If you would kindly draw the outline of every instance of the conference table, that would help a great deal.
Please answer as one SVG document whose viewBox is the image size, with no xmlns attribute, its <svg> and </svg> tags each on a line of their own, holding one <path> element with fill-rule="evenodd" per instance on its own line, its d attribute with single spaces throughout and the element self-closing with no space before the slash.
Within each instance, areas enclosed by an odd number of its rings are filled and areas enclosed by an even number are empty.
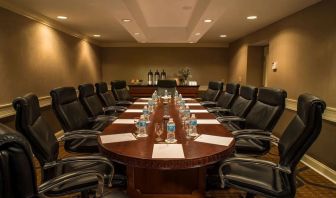
<svg viewBox="0 0 336 198">
<path fill-rule="evenodd" d="M 197 132 L 202 135 L 194 139 L 187 138 L 180 116 L 173 99 L 164 105 L 162 98 L 158 103 L 157 107 L 150 117 L 150 121 L 147 127 L 148 138 L 135 138 L 130 141 L 110 142 L 106 142 L 104 137 L 132 134 L 137 130 L 133 119 L 139 118 L 142 113 L 141 110 L 149 99 L 145 98 L 140 98 L 130 106 L 126 112 L 122 113 L 116 121 L 108 126 L 103 132 L 98 139 L 100 149 L 103 154 L 113 161 L 126 165 L 127 169 L 127 193 L 129 197 L 204 197 L 205 192 L 206 174 L 207 167 L 228 157 L 233 151 L 235 142 L 232 135 L 223 125 L 215 122 L 215 116 L 207 112 L 196 100 L 190 98 L 184 99 L 190 108 L 192 114 L 194 112 L 198 121 Z M 170 117 L 174 119 L 176 126 L 175 134 L 177 141 L 176 145 L 182 145 L 184 157 L 160 158 L 154 157 L 154 147 L 162 146 L 166 147 L 171 146 L 163 141 L 157 142 L 157 136 L 154 131 L 154 124 L 164 122 L 164 108 L 168 109 Z M 232 139 L 227 145 L 208 143 L 197 141 L 203 135 L 207 135 L 214 137 Z M 166 131 L 165 129 L 161 137 L 166 138 Z M 128 122 L 120 122 L 124 120 Z"/>
</svg>

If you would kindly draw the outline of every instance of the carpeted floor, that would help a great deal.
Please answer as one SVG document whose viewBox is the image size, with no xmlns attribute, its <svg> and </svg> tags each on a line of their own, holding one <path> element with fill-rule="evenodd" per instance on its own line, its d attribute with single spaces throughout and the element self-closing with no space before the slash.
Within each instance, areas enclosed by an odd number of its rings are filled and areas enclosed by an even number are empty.
<svg viewBox="0 0 336 198">
<path fill-rule="evenodd" d="M 336 185 L 331 182 L 308 167 L 301 163 L 297 168 L 302 170 L 299 174 L 299 183 L 304 183 L 304 185 L 298 188 L 296 196 L 298 198 L 318 198 L 316 197 L 325 198 L 336 198 Z M 226 190 L 210 190 L 206 193 L 206 197 L 221 198 L 237 198 L 241 197 L 245 195 L 245 193 L 234 189 L 230 189 Z M 277 148 L 273 147 L 270 153 L 261 158 L 268 160 L 273 161 L 278 161 Z M 72 155 L 69 153 L 65 152 L 62 145 L 60 145 L 60 159 Z M 38 163 L 35 159 L 35 163 L 37 171 L 37 181 L 40 181 L 40 168 Z M 72 195 L 66 196 L 66 198 L 79 197 L 78 193 Z"/>
</svg>

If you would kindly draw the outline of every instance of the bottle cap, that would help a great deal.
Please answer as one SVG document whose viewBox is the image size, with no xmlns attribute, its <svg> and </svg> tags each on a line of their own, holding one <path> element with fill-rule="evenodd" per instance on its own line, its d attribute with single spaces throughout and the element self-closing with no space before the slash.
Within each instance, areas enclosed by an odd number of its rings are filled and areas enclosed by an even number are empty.
<svg viewBox="0 0 336 198">
<path fill-rule="evenodd" d="M 140 115 L 140 119 L 144 119 L 144 115 Z"/>
<path fill-rule="evenodd" d="M 144 109 L 147 109 L 148 108 L 146 104 L 144 107 Z"/>
<path fill-rule="evenodd" d="M 195 114 L 192 114 L 192 118 L 195 118 Z"/>
<path fill-rule="evenodd" d="M 187 104 L 185 108 L 188 109 L 189 109 L 189 106 Z"/>
<path fill-rule="evenodd" d="M 169 118 L 169 121 L 173 121 L 173 118 Z"/>
</svg>

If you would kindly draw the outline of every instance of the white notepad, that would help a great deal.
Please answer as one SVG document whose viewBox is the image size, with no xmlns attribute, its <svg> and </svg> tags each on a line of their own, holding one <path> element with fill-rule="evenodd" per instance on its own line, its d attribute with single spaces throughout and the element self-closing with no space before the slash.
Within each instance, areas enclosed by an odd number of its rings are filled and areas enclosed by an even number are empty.
<svg viewBox="0 0 336 198">
<path fill-rule="evenodd" d="M 182 145 L 180 144 L 154 144 L 152 156 L 152 158 L 183 158 L 181 159 L 185 158 Z"/>
<path fill-rule="evenodd" d="M 201 104 L 199 103 L 185 103 L 185 105 L 190 106 L 201 106 Z"/>
<path fill-rule="evenodd" d="M 119 119 L 115 120 L 112 124 L 134 124 L 134 120 L 135 121 L 139 119 Z"/>
<path fill-rule="evenodd" d="M 191 98 L 182 98 L 182 100 L 194 100 Z"/>
<path fill-rule="evenodd" d="M 197 119 L 197 124 L 220 124 L 220 122 L 218 120 L 214 119 Z"/>
<path fill-rule="evenodd" d="M 124 112 L 129 113 L 142 113 L 143 111 L 143 109 L 128 109 Z"/>
<path fill-rule="evenodd" d="M 104 144 L 111 143 L 122 142 L 129 141 L 133 141 L 137 139 L 130 133 L 123 133 L 121 134 L 104 135 L 100 136 L 100 138 L 102 143 Z"/>
<path fill-rule="evenodd" d="M 190 110 L 190 113 L 207 113 L 209 112 L 205 109 L 194 109 Z"/>
<path fill-rule="evenodd" d="M 147 105 L 149 103 L 147 102 L 135 102 L 132 104 L 137 105 Z"/>
<path fill-rule="evenodd" d="M 147 100 L 148 101 L 153 99 L 151 98 L 138 98 L 141 100 Z"/>
<path fill-rule="evenodd" d="M 210 135 L 203 134 L 201 135 L 196 139 L 193 141 L 206 143 L 219 145 L 226 146 L 230 145 L 231 141 L 232 143 L 233 138 L 231 137 L 225 137 Z"/>
</svg>

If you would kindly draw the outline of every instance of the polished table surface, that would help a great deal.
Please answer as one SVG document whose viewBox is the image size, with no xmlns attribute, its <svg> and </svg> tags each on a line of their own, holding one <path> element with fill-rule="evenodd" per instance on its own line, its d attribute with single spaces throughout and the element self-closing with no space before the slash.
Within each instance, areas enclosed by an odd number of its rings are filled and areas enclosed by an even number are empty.
<svg viewBox="0 0 336 198">
<path fill-rule="evenodd" d="M 167 197 L 176 193 L 173 197 L 203 197 L 205 177 L 205 169 L 207 165 L 213 164 L 228 157 L 233 152 L 234 141 L 228 146 L 223 146 L 198 142 L 187 138 L 177 111 L 173 102 L 168 103 L 170 116 L 173 118 L 176 125 L 176 130 L 175 135 L 177 140 L 177 144 L 182 144 L 185 157 L 184 159 L 152 159 L 153 144 L 157 144 L 156 139 L 157 135 L 154 132 L 154 123 L 163 122 L 163 104 L 161 101 L 158 106 L 150 118 L 150 123 L 147 128 L 148 138 L 139 138 L 135 141 L 102 144 L 99 137 L 100 151 L 112 160 L 126 165 L 128 177 L 128 192 L 131 197 L 153 197 L 157 196 L 164 197 L 162 194 L 168 194 Z M 175 174 L 174 178 L 181 177 L 180 179 L 188 181 L 187 177 L 191 178 L 196 177 L 196 183 L 194 186 L 189 183 L 185 189 L 176 189 L 176 186 L 184 186 L 179 182 L 169 190 L 159 190 L 152 186 L 160 182 L 160 178 L 169 179 L 173 170 Z M 233 135 L 220 124 L 199 124 L 197 127 L 198 133 L 212 135 L 228 137 Z M 136 128 L 133 124 L 111 124 L 103 131 L 102 135 L 125 133 L 135 132 Z M 125 112 L 118 117 L 122 119 L 138 118 L 142 113 L 129 113 Z M 216 117 L 209 113 L 196 113 L 196 118 L 201 119 L 213 119 Z M 153 180 L 158 180 L 147 187 L 139 183 L 144 182 L 143 179 L 150 178 L 151 175 Z M 144 105 L 136 105 L 132 104 L 128 109 L 142 109 Z M 188 194 L 188 187 L 198 188 L 202 189 L 192 189 L 201 192 Z M 190 106 L 190 109 L 205 109 L 201 106 Z M 186 103 L 195 103 L 195 100 L 190 100 Z M 161 137 L 166 138 L 166 132 L 164 132 Z M 164 175 L 169 172 L 169 175 Z M 175 190 L 177 192 L 170 192 Z M 138 177 L 134 174 L 137 173 Z M 140 98 L 138 101 L 142 101 Z"/>
</svg>

